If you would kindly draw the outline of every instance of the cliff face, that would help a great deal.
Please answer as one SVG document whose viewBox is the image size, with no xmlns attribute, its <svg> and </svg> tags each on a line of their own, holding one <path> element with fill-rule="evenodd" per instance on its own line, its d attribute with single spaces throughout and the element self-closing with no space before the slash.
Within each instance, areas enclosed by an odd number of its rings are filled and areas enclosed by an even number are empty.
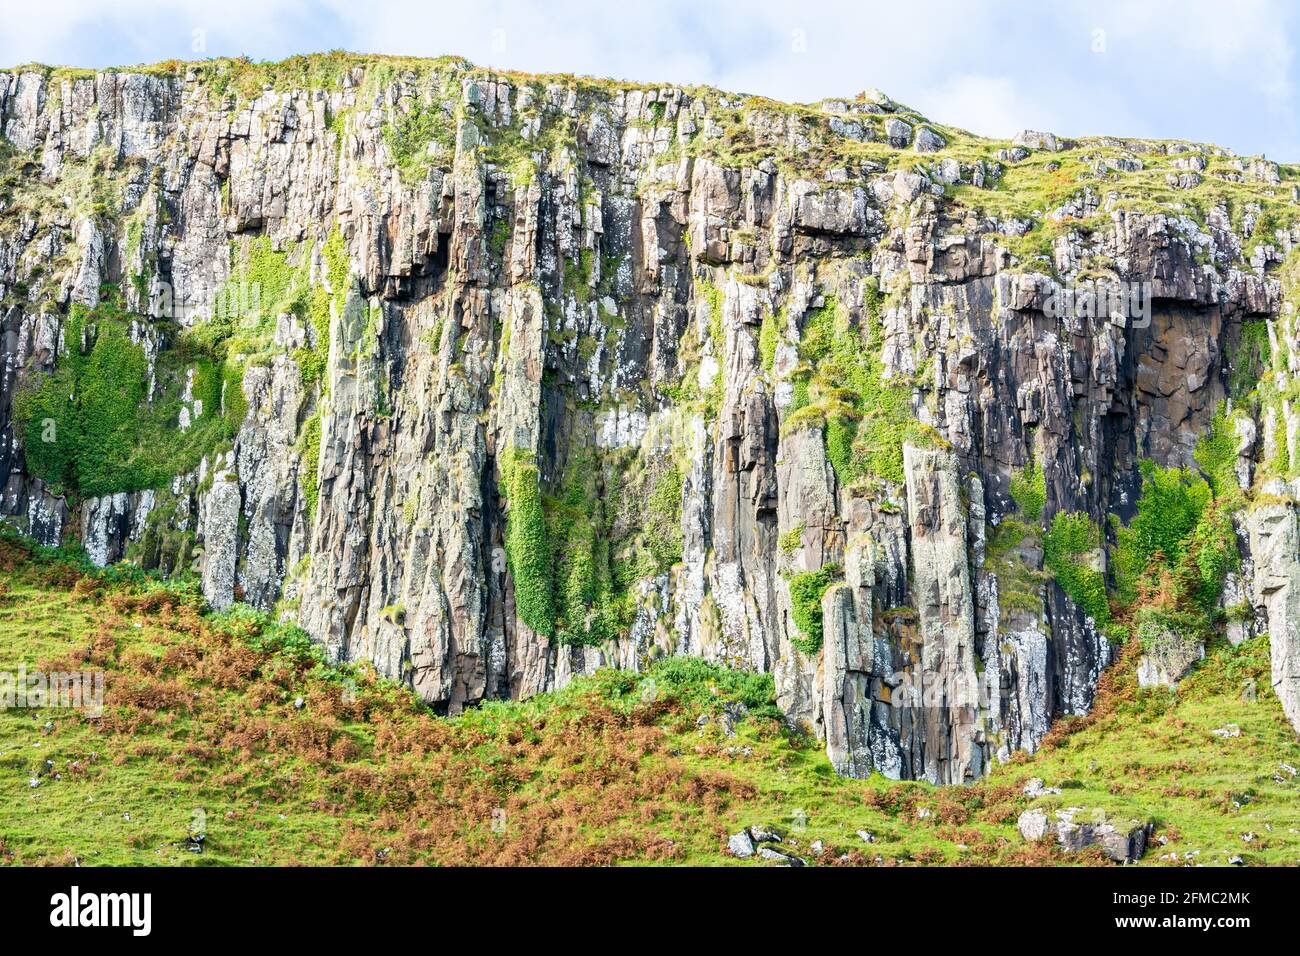
<svg viewBox="0 0 1300 956">
<path fill-rule="evenodd" d="M 687 654 L 774 673 L 783 711 L 821 737 L 840 772 L 962 782 L 1018 749 L 1034 750 L 1056 718 L 1086 713 L 1116 641 L 1142 639 L 1150 680 L 1176 681 L 1206 639 L 1271 635 L 1276 693 L 1300 724 L 1300 550 L 1294 500 L 1300 417 L 1290 385 L 1300 354 L 1281 275 L 1300 230 L 1292 170 L 1199 145 L 1026 135 L 1002 144 L 934 125 L 877 93 L 800 108 L 716 92 L 495 74 L 458 62 L 328 57 L 264 66 L 229 61 L 91 74 L 28 68 L 0 74 L 0 286 L 5 367 L 0 398 L 0 512 L 46 545 L 79 538 L 94 559 L 197 572 L 214 608 L 245 601 L 297 622 L 339 660 L 367 660 L 449 713 L 486 699 L 534 695 L 605 664 L 635 669 L 664 654 Z M 1203 633 L 1112 566 L 1151 483 L 1183 465 L 1206 475 L 1232 554 L 1200 599 Z M 1200 523 L 1186 549 L 1204 556 Z"/>
</svg>

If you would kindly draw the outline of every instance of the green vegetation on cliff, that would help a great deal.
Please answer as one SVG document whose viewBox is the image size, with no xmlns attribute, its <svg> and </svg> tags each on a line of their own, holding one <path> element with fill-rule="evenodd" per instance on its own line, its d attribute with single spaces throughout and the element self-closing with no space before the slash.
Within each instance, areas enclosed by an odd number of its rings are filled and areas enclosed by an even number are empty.
<svg viewBox="0 0 1300 956">
<path fill-rule="evenodd" d="M 1038 462 L 1031 460 L 1023 468 L 1012 475 L 1010 485 L 1010 493 L 1026 522 L 1037 523 L 1041 518 L 1046 502 L 1046 489 L 1045 474 Z"/>
<path fill-rule="evenodd" d="M 1215 427 L 1197 447 L 1215 488 L 1192 469 L 1162 468 L 1147 460 L 1140 462 L 1141 486 L 1134 516 L 1127 526 L 1112 518 L 1113 545 L 1104 555 L 1101 529 L 1084 513 L 1058 512 L 1043 537 L 1044 564 L 1063 591 L 1117 643 L 1165 628 L 1201 643 L 1214 637 L 1219 619 L 1218 603 L 1227 574 L 1238 567 L 1239 555 L 1231 513 L 1242 502 L 1228 464 L 1222 457 L 1222 443 Z M 1107 590 L 1103 559 L 1108 556 L 1113 589 Z M 1224 489 L 1217 497 L 1213 488 Z"/>
<path fill-rule="evenodd" d="M 501 491 L 507 503 L 505 545 L 520 617 L 530 628 L 565 645 L 600 645 L 627 633 L 635 609 L 634 582 L 666 571 L 682 559 L 681 513 L 683 477 L 679 466 L 670 459 L 634 472 L 625 460 L 604 459 L 592 449 L 577 449 L 554 489 L 544 488 L 532 453 L 512 448 L 501 458 Z"/>
<path fill-rule="evenodd" d="M 233 438 L 245 414 L 238 367 L 189 346 L 184 340 L 174 347 L 160 350 L 152 369 L 141 342 L 148 320 L 123 310 L 116 288 L 103 286 L 101 303 L 93 310 L 74 303 L 63 325 L 63 345 L 53 373 L 34 380 L 15 397 L 15 432 L 22 436 L 30 472 L 50 484 L 56 493 L 84 497 L 159 488 L 198 465 L 200 458 Z M 178 426 L 186 404 L 192 422 L 186 431 Z M 191 374 L 189 402 L 184 401 L 187 377 Z"/>
<path fill-rule="evenodd" d="M 1064 592 L 1101 627 L 1108 625 L 1110 615 L 1104 576 L 1099 568 L 1101 539 L 1097 526 L 1083 513 L 1058 512 L 1043 537 L 1044 563 Z"/>
<path fill-rule="evenodd" d="M 800 364 L 793 373 L 794 402 L 782 422 L 783 432 L 791 433 L 803 428 L 822 428 L 828 457 L 840 484 L 847 486 L 871 476 L 902 484 L 904 442 L 926 445 L 936 442 L 935 431 L 917 421 L 912 409 L 912 383 L 887 376 L 882 357 L 883 337 L 880 325 L 880 297 L 873 278 L 867 278 L 861 321 L 855 324 L 836 298 L 830 295 L 805 315 L 798 350 Z"/>
<path fill-rule="evenodd" d="M 790 638 L 797 648 L 806 654 L 813 655 L 819 651 L 823 642 L 823 616 L 822 599 L 839 569 L 833 566 L 827 566 L 814 571 L 799 573 L 791 576 L 789 583 L 793 621 L 798 632 Z"/>
<path fill-rule="evenodd" d="M 536 633 L 549 637 L 555 634 L 555 612 L 552 590 L 551 550 L 547 536 L 546 518 L 543 510 L 538 471 L 532 454 L 522 449 L 509 449 L 501 459 L 502 492 L 507 501 L 505 547 L 514 588 L 516 606 L 520 619 Z"/>
</svg>

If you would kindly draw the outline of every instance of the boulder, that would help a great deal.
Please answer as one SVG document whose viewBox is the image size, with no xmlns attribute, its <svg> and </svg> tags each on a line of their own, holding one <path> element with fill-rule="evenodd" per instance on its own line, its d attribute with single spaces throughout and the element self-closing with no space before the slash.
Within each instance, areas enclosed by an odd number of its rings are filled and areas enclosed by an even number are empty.
<svg viewBox="0 0 1300 956">
<path fill-rule="evenodd" d="M 728 843 L 728 849 L 731 854 L 742 859 L 752 857 L 755 852 L 755 844 L 748 830 L 742 830 L 730 836 Z"/>
</svg>

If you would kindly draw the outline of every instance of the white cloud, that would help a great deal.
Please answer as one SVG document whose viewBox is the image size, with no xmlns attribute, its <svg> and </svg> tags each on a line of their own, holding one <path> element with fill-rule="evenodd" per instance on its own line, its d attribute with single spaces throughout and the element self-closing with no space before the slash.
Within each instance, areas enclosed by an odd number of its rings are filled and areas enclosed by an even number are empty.
<svg viewBox="0 0 1300 956">
<path fill-rule="evenodd" d="M 925 4 L 855 0 L 794 4 L 784 0 L 658 0 L 653 5 L 605 0 L 488 0 L 480 2 L 317 0 L 177 0 L 169 3 L 119 0 L 111 7 L 87 0 L 45 0 L 39 17 L 30 16 L 30 0 L 0 0 L 0 63 L 36 61 L 100 65 L 200 56 L 191 50 L 193 29 L 206 30 L 207 54 L 270 57 L 335 48 L 416 55 L 458 54 L 483 64 L 539 72 L 569 72 L 681 84 L 700 83 L 806 102 L 877 87 L 940 121 L 994 136 L 1041 125 L 1069 134 L 1108 132 L 1212 140 L 1246 151 L 1262 149 L 1300 159 L 1300 136 L 1294 118 L 1294 38 L 1299 17 L 1283 0 L 1147 0 L 1069 0 L 1053 4 L 991 0 L 931 0 Z M 1092 51 L 1098 30 L 1104 31 L 1105 52 Z"/>
<path fill-rule="evenodd" d="M 1061 129 L 1069 119 L 1051 106 L 1031 101 L 1023 94 L 1015 81 L 1008 77 L 964 74 L 949 79 L 940 85 L 923 90 L 912 105 L 935 120 L 989 136 L 1008 138 L 1023 129 Z"/>
</svg>

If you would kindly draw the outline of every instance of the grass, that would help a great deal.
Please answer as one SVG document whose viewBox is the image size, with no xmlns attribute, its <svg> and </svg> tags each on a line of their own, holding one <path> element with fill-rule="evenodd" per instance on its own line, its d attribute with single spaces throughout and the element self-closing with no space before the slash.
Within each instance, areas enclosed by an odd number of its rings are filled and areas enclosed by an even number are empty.
<svg viewBox="0 0 1300 956">
<path fill-rule="evenodd" d="M 1032 775 L 1065 790 L 1037 802 L 1100 808 L 1112 816 L 1153 816 L 1165 841 L 1144 862 L 1174 853 L 1211 865 L 1241 854 L 1247 863 L 1294 864 L 1300 861 L 1300 784 L 1282 765 L 1300 766 L 1300 747 L 1268 686 L 1266 640 L 1217 647 L 1176 692 L 1138 692 L 1130 653 L 1106 676 L 1094 715 L 1057 725 L 1036 756 L 1017 756 L 975 785 L 955 787 L 836 777 L 818 743 L 788 729 L 777 717 L 770 676 L 734 671 L 696 659 L 668 658 L 641 674 L 606 670 L 525 702 L 492 702 L 452 719 L 434 716 L 405 690 L 363 668 L 328 668 L 296 629 L 275 626 L 253 611 L 206 616 L 192 590 L 167 590 L 128 568 L 100 572 L 8 537 L 0 539 L 0 632 L 5 635 L 3 667 L 101 668 L 108 673 L 104 715 L 96 721 L 69 710 L 0 710 L 0 863 L 29 864 L 724 864 L 726 836 L 748 824 L 775 827 L 799 856 L 824 864 L 1100 864 L 1095 852 L 1066 856 L 1057 847 L 1021 841 L 1014 820 L 1033 802 L 1020 791 Z M 206 838 L 202 854 L 186 849 L 198 810 Z M 1231 722 L 1241 735 L 1221 738 L 1212 732 Z"/>
</svg>

